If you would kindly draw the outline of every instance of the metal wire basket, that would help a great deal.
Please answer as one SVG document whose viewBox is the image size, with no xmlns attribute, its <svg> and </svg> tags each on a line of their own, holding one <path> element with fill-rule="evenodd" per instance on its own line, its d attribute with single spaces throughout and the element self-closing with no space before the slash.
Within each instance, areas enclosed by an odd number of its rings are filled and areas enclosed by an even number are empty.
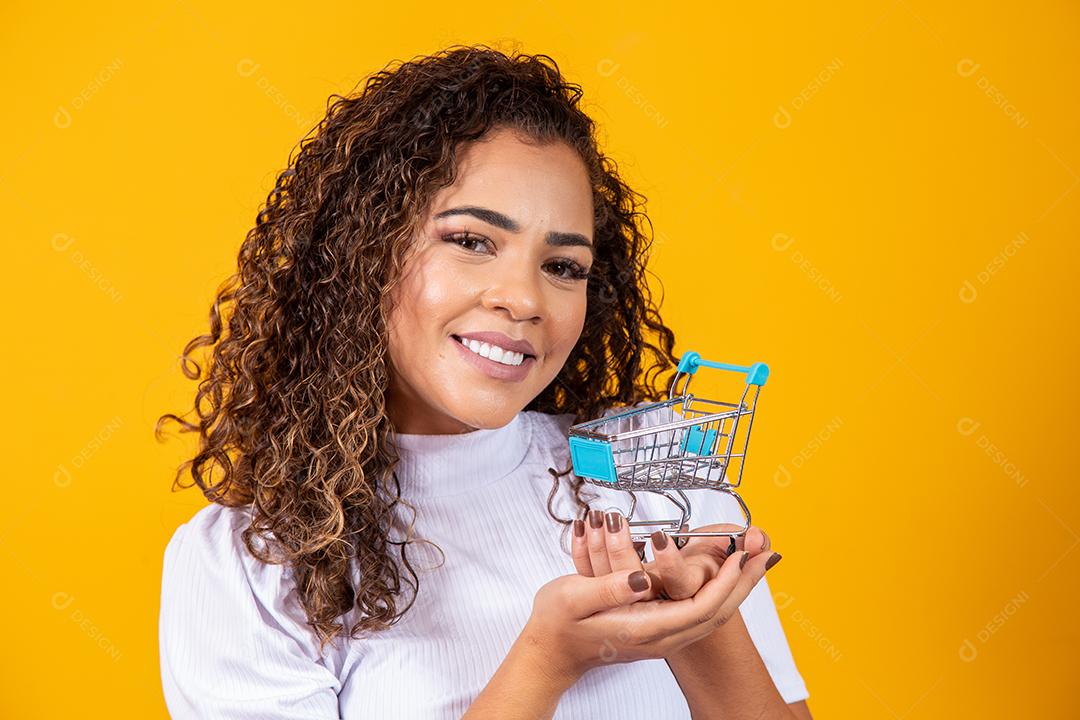
<svg viewBox="0 0 1080 720">
<path fill-rule="evenodd" d="M 691 536 L 741 536 L 751 525 L 750 511 L 735 489 L 740 485 L 758 398 L 770 372 L 766 364 L 758 362 L 746 367 L 705 360 L 690 350 L 682 355 L 665 401 L 643 404 L 611 415 L 570 426 L 568 439 L 574 474 L 593 484 L 628 492 L 632 501 L 627 517 L 633 541 L 645 541 L 652 531 L 638 528 L 658 526 L 681 547 Z M 739 531 L 683 532 L 693 509 L 684 489 L 711 489 L 734 497 L 745 519 Z M 725 402 L 696 397 L 689 392 L 691 382 L 699 366 L 746 374 L 746 383 L 738 402 Z M 656 520 L 633 520 L 639 490 L 662 495 L 680 511 L 680 516 Z"/>
</svg>

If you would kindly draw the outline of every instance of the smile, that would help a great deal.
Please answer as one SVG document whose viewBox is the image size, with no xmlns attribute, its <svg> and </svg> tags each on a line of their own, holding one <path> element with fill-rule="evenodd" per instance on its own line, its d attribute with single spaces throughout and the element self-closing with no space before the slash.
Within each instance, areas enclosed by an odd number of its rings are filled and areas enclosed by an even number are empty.
<svg viewBox="0 0 1080 720">
<path fill-rule="evenodd" d="M 518 343 L 520 350 L 512 350 L 472 337 L 464 337 L 452 335 L 447 339 L 456 346 L 463 361 L 487 377 L 502 382 L 521 382 L 530 376 L 532 370 L 537 363 L 537 358 L 530 352 L 524 352 L 533 348 L 525 341 L 509 341 Z M 487 340 L 492 339 L 489 332 Z"/>
<path fill-rule="evenodd" d="M 465 338 L 454 337 L 459 343 L 474 353 L 482 357 L 507 366 L 520 366 L 526 357 L 523 353 L 507 350 L 496 345 Z"/>
</svg>

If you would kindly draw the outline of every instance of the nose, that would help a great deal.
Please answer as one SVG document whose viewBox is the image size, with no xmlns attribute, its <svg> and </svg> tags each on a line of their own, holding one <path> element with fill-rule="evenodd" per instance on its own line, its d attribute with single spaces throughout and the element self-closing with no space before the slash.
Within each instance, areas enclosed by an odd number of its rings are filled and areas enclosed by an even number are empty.
<svg viewBox="0 0 1080 720">
<path fill-rule="evenodd" d="M 541 319 L 544 306 L 543 296 L 538 269 L 529 261 L 499 263 L 499 267 L 492 267 L 493 272 L 490 283 L 482 296 L 482 303 L 485 308 L 508 314 L 514 321 L 537 322 Z"/>
</svg>

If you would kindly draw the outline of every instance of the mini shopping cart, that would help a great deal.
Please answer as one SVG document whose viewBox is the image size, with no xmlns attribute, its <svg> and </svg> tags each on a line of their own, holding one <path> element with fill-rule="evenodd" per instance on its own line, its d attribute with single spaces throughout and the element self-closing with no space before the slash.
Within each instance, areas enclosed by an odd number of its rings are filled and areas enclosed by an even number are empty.
<svg viewBox="0 0 1080 720">
<path fill-rule="evenodd" d="M 573 425 L 569 429 L 568 439 L 574 473 L 590 483 L 627 492 L 632 496 L 627 518 L 633 541 L 645 541 L 652 531 L 637 528 L 660 526 L 681 548 L 690 536 L 741 536 L 751 525 L 750 511 L 735 489 L 741 482 L 758 396 L 770 373 L 767 365 L 759 362 L 747 367 L 703 360 L 697 352 L 688 351 L 681 357 L 666 401 L 643 404 L 605 417 Z M 734 497 L 745 519 L 740 531 L 683 532 L 683 525 L 689 522 L 692 506 L 683 490 L 706 488 Z M 746 374 L 746 383 L 738 402 L 732 403 L 700 398 L 690 393 L 690 383 L 700 366 Z M 633 520 L 638 490 L 662 495 L 678 509 L 679 517 L 656 520 Z"/>
</svg>

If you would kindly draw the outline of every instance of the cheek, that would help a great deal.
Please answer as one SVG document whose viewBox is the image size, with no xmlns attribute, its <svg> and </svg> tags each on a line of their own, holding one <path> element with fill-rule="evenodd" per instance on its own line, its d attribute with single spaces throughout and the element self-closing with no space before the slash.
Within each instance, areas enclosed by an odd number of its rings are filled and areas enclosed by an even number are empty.
<svg viewBox="0 0 1080 720">
<path fill-rule="evenodd" d="M 415 342 L 429 339 L 423 331 L 439 324 L 461 304 L 464 286 L 461 279 L 455 276 L 452 268 L 440 267 L 431 252 L 425 252 L 417 256 L 411 264 L 404 269 L 401 281 L 397 286 L 395 295 L 397 302 L 392 318 L 396 317 L 398 333 L 401 338 Z"/>
<path fill-rule="evenodd" d="M 417 350 L 418 346 L 425 341 L 428 334 L 427 327 L 439 309 L 440 297 L 438 288 L 432 286 L 427 277 L 435 274 L 428 271 L 421 258 L 406 267 L 399 282 L 392 293 L 394 305 L 388 319 L 388 351 L 394 367 L 410 380 L 415 380 L 413 366 L 421 355 Z"/>
<path fill-rule="evenodd" d="M 581 291 L 578 295 L 568 298 L 560 298 L 560 301 L 552 305 L 550 314 L 553 340 L 558 349 L 558 354 L 564 356 L 568 355 L 579 339 L 584 326 L 587 307 L 585 292 Z"/>
</svg>

